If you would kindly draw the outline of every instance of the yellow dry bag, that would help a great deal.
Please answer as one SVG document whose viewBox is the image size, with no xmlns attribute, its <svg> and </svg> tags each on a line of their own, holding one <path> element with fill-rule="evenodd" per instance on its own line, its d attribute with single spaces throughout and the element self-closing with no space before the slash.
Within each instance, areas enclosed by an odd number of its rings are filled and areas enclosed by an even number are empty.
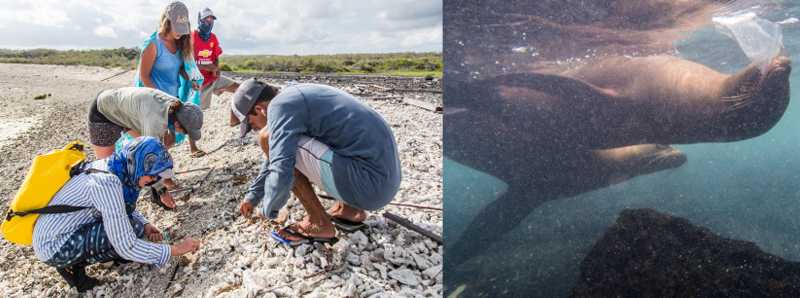
<svg viewBox="0 0 800 298">
<path fill-rule="evenodd" d="M 63 148 L 35 157 L 29 172 L 11 203 L 2 223 L 2 234 L 5 239 L 19 245 L 28 246 L 32 244 L 33 229 L 36 221 L 40 214 L 47 213 L 59 213 L 77 211 L 86 207 L 64 206 L 47 206 L 56 193 L 64 186 L 69 179 L 79 171 L 86 156 L 83 150 L 85 146 L 78 141 L 70 143 Z"/>
</svg>

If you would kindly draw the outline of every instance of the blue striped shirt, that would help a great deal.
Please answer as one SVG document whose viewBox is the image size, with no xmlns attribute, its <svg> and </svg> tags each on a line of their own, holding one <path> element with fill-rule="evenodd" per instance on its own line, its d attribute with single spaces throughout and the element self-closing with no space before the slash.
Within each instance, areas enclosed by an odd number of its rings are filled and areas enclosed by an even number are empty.
<svg viewBox="0 0 800 298">
<path fill-rule="evenodd" d="M 71 235 L 82 226 L 99 221 L 103 222 L 106 235 L 118 255 L 127 260 L 159 266 L 164 266 L 170 259 L 170 249 L 169 245 L 150 242 L 137 238 L 127 214 L 123 197 L 122 184 L 118 177 L 111 174 L 100 173 L 88 174 L 84 173 L 70 179 L 53 198 L 49 205 L 65 205 L 91 207 L 79 211 L 56 214 L 42 214 L 35 224 L 33 236 L 33 248 L 36 255 L 41 261 L 46 261 L 52 258 L 66 242 Z M 148 223 L 144 217 L 137 211 L 133 211 L 132 215 L 133 219 L 144 224 Z M 92 168 L 107 170 L 104 159 L 91 164 Z"/>
</svg>

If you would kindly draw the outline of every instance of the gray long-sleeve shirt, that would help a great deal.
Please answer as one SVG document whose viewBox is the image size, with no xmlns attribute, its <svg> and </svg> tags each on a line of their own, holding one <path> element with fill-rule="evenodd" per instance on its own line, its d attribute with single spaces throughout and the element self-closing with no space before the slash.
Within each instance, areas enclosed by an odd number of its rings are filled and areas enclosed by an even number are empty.
<svg viewBox="0 0 800 298">
<path fill-rule="evenodd" d="M 261 214 L 269 218 L 275 218 L 281 208 L 285 205 L 294 181 L 295 156 L 300 136 L 304 135 L 315 139 L 329 146 L 334 153 L 331 166 L 335 185 L 340 195 L 353 201 L 360 202 L 362 206 L 370 206 L 370 202 L 388 202 L 397 192 L 401 178 L 400 163 L 398 157 L 396 142 L 389 126 L 379 114 L 346 92 L 329 86 L 313 84 L 297 84 L 286 87 L 268 104 L 267 127 L 269 134 L 269 160 L 265 160 L 258 176 L 251 184 L 245 199 L 255 205 L 264 200 L 260 210 Z"/>
</svg>

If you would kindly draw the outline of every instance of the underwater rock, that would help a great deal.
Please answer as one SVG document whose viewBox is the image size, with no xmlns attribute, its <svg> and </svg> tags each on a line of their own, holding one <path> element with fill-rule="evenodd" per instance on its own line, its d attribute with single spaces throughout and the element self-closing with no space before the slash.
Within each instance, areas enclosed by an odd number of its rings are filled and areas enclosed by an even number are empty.
<svg viewBox="0 0 800 298">
<path fill-rule="evenodd" d="M 651 209 L 630 209 L 622 211 L 616 222 L 594 246 L 580 266 L 580 277 L 572 293 L 573 297 L 758 297 L 800 297 L 800 263 L 789 262 L 777 256 L 763 252 L 752 242 L 723 238 L 702 227 L 692 225 L 688 220 L 657 212 Z"/>
</svg>

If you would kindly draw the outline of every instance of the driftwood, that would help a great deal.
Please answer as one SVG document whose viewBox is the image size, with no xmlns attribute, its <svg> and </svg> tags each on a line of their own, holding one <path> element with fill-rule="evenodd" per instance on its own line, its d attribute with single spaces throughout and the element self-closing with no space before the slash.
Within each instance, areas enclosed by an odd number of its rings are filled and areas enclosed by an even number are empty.
<svg viewBox="0 0 800 298">
<path fill-rule="evenodd" d="M 189 173 L 198 171 L 202 171 L 212 169 L 209 167 L 202 167 L 204 168 L 200 168 L 183 171 L 179 171 L 174 173 L 176 175 Z"/>
<path fill-rule="evenodd" d="M 398 224 L 416 232 L 429 238 L 435 241 L 439 244 L 443 244 L 443 240 L 441 236 L 434 233 L 419 226 L 404 218 L 389 212 L 384 212 L 383 216 L 388 219 L 397 223 Z"/>
<path fill-rule="evenodd" d="M 106 81 L 119 76 L 131 71 L 130 69 L 115 74 L 111 76 L 105 78 L 100 81 Z"/>
<path fill-rule="evenodd" d="M 412 208 L 423 209 L 436 210 L 441 211 L 444 209 L 437 207 L 427 206 L 421 205 L 402 203 L 389 203 L 389 205 L 404 207 L 408 207 Z M 323 195 L 321 194 L 317 196 L 319 197 L 328 200 L 339 200 L 335 198 L 327 195 Z"/>
<path fill-rule="evenodd" d="M 419 107 L 433 112 L 440 113 L 443 111 L 443 108 L 432 103 L 430 103 L 414 99 L 406 98 L 404 98 L 403 101 L 406 105 L 407 104 Z"/>
</svg>

